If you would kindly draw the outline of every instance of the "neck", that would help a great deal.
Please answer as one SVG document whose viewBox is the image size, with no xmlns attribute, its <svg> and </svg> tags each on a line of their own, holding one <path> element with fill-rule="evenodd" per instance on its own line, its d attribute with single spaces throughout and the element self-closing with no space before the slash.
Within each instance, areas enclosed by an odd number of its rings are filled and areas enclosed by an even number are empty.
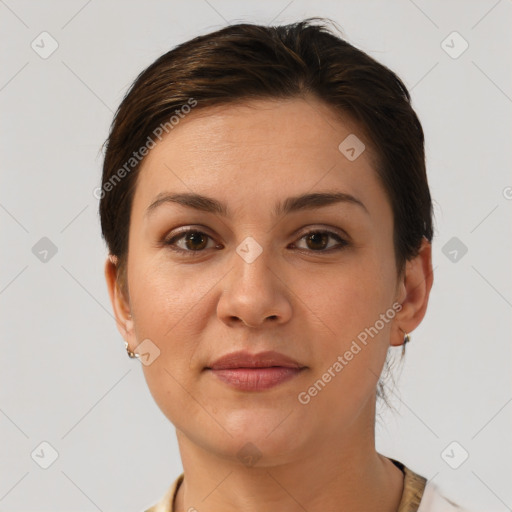
<svg viewBox="0 0 512 512">
<path fill-rule="evenodd" d="M 307 511 L 312 512 L 344 510 L 371 512 L 396 512 L 403 492 L 403 473 L 388 459 L 375 451 L 374 438 L 374 407 L 369 416 L 370 420 L 363 429 L 360 421 L 356 421 L 341 433 L 335 433 L 316 439 L 293 454 L 287 454 L 287 460 L 266 457 L 266 464 L 262 466 L 261 461 L 250 467 L 245 466 L 238 460 L 228 459 L 201 448 L 177 429 L 177 435 L 185 477 L 177 493 L 174 508 L 175 512 L 198 510 L 202 512 L 231 511 L 260 512 L 275 509 L 285 512 Z"/>
</svg>

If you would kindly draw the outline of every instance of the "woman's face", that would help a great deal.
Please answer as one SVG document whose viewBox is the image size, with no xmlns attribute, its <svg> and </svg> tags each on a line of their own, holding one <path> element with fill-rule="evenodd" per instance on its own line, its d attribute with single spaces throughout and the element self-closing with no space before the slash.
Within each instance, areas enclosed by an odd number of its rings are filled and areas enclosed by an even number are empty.
<svg viewBox="0 0 512 512">
<path fill-rule="evenodd" d="M 389 345 L 401 343 L 395 313 L 404 297 L 396 275 L 391 207 L 372 166 L 369 144 L 356 124 L 334 118 L 330 108 L 315 99 L 282 101 L 258 100 L 248 104 L 217 107 L 190 113 L 149 152 L 142 165 L 134 197 L 130 224 L 127 274 L 133 330 L 123 333 L 132 350 L 145 339 L 146 364 L 142 367 L 151 393 L 164 414 L 189 441 L 211 453 L 234 459 L 249 441 L 262 457 L 260 465 L 278 460 L 292 461 L 318 450 L 320 443 L 329 443 L 343 432 L 353 444 L 374 429 L 372 412 L 377 384 Z M 273 349 L 299 362 L 303 369 L 287 381 L 263 390 L 238 390 L 205 368 L 222 356 L 242 349 L 254 354 Z M 224 213 L 164 200 L 150 209 L 152 202 L 166 194 L 198 194 L 223 205 Z M 349 194 L 359 201 L 306 200 L 294 201 L 297 197 L 311 194 Z M 187 239 L 184 228 L 200 232 Z M 206 206 L 207 201 L 192 201 L 197 206 Z M 364 149 L 354 136 L 367 145 Z M 173 246 L 164 243 L 174 238 Z"/>
</svg>

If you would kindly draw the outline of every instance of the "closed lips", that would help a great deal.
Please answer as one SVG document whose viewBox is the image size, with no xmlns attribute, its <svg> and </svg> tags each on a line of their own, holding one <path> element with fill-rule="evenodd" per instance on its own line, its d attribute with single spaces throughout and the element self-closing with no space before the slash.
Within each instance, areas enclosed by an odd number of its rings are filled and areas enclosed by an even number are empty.
<svg viewBox="0 0 512 512">
<path fill-rule="evenodd" d="M 251 354 L 246 351 L 238 351 L 223 356 L 215 361 L 205 369 L 219 370 L 226 369 L 243 368 L 252 369 L 261 368 L 280 367 L 300 369 L 305 367 L 286 355 L 273 351 L 262 352 L 257 354 Z"/>
</svg>

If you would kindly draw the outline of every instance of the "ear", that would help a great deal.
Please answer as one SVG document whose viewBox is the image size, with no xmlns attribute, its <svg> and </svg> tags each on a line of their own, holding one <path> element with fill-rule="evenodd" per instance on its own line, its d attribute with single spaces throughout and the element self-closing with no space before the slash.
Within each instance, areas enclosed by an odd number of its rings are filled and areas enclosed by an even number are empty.
<svg viewBox="0 0 512 512">
<path fill-rule="evenodd" d="M 109 254 L 105 263 L 105 269 L 104 269 L 107 286 L 118 329 L 124 339 L 128 343 L 131 350 L 137 345 L 134 329 L 134 324 L 131 313 L 129 302 L 129 298 L 125 296 L 120 288 L 118 280 L 118 271 L 117 260 L 115 256 Z"/>
<path fill-rule="evenodd" d="M 402 309 L 396 314 L 392 332 L 390 344 L 394 346 L 402 345 L 404 341 L 404 331 L 409 334 L 420 324 L 425 315 L 428 303 L 430 293 L 433 283 L 433 275 L 431 253 L 431 244 L 424 236 L 417 256 L 411 260 L 407 261 L 406 265 L 405 274 L 399 284 L 397 300 L 402 305 Z"/>
</svg>

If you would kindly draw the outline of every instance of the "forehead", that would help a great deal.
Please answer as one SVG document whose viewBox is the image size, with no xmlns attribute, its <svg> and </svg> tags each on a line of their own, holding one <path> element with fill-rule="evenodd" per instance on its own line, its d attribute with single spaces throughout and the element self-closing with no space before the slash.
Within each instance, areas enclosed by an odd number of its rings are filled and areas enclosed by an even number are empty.
<svg viewBox="0 0 512 512">
<path fill-rule="evenodd" d="M 134 209 L 144 210 L 156 195 L 165 191 L 195 192 L 215 196 L 236 208 L 243 208 L 250 198 L 253 202 L 263 199 L 272 203 L 278 202 L 281 198 L 318 190 L 334 189 L 357 196 L 379 216 L 386 207 L 387 200 L 376 175 L 371 144 L 361 127 L 348 117 L 344 118 L 334 113 L 331 107 L 313 98 L 285 100 L 260 100 L 203 108 L 187 115 L 151 150 L 142 162 L 134 200 Z M 351 153 L 344 153 L 347 139 L 354 146 L 354 141 L 365 145 L 365 149 L 354 160 Z M 363 145 L 355 147 L 358 153 Z M 259 203 L 263 209 L 266 203 Z"/>
</svg>

